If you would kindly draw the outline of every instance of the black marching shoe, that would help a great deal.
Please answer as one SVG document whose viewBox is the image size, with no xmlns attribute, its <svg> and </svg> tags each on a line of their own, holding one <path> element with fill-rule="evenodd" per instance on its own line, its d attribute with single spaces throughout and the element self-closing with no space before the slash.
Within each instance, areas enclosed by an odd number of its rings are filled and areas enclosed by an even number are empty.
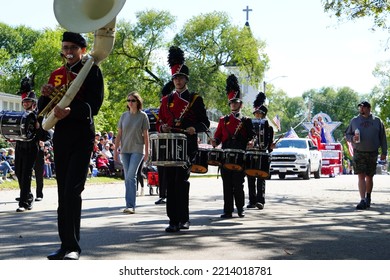
<svg viewBox="0 0 390 280">
<path fill-rule="evenodd" d="M 63 249 L 58 249 L 58 250 L 48 255 L 47 258 L 50 260 L 63 260 L 67 252 Z"/>
<path fill-rule="evenodd" d="M 220 216 L 220 217 L 224 219 L 227 219 L 232 218 L 232 214 L 230 213 L 225 213 Z"/>
<path fill-rule="evenodd" d="M 18 213 L 24 212 L 28 210 L 32 210 L 33 207 L 31 206 L 27 206 L 29 207 L 18 207 L 16 210 L 16 212 L 20 212 Z"/>
<path fill-rule="evenodd" d="M 248 204 L 246 207 L 249 209 L 252 208 L 256 208 L 256 205 L 252 204 Z"/>
<path fill-rule="evenodd" d="M 259 202 L 257 202 L 255 206 L 260 210 L 264 209 L 264 204 Z"/>
<path fill-rule="evenodd" d="M 159 199 L 154 203 L 157 205 L 162 204 L 166 204 L 165 198 L 161 198 Z"/>
<path fill-rule="evenodd" d="M 171 233 L 178 232 L 180 231 L 180 227 L 176 225 L 170 225 L 164 230 L 167 232 Z"/>
<path fill-rule="evenodd" d="M 37 201 L 38 202 L 43 200 L 43 197 L 38 197 L 34 199 L 36 200 L 34 201 Z"/>
<path fill-rule="evenodd" d="M 180 229 L 184 229 L 188 230 L 190 226 L 190 222 L 188 221 L 184 223 L 179 223 L 179 227 Z"/>
<path fill-rule="evenodd" d="M 244 209 L 238 209 L 238 216 L 241 218 L 245 217 L 245 213 Z"/>
<path fill-rule="evenodd" d="M 68 251 L 63 258 L 63 260 L 79 260 L 80 254 L 78 251 Z"/>
</svg>

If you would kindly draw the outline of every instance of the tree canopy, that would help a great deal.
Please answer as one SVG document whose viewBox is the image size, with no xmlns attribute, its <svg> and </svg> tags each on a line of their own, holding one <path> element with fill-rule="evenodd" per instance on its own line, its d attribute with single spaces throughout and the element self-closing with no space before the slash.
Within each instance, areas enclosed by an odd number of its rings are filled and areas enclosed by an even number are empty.
<svg viewBox="0 0 390 280">
<path fill-rule="evenodd" d="M 323 5 L 325 11 L 333 14 L 340 19 L 353 20 L 366 17 L 373 19 L 373 24 L 372 28 L 374 29 L 377 27 L 384 29 L 390 30 L 390 26 L 387 24 L 390 11 L 390 2 L 387 0 L 328 0 L 322 0 Z"/>
<path fill-rule="evenodd" d="M 179 46 L 185 52 L 186 64 L 190 70 L 189 89 L 203 96 L 207 108 L 221 116 L 229 111 L 225 89 L 227 76 L 232 73 L 238 74 L 241 85 L 250 85 L 257 89 L 264 77 L 264 73 L 269 67 L 269 59 L 265 51 L 265 42 L 254 37 L 249 26 L 234 26 L 226 13 L 218 12 L 203 14 L 195 16 L 186 22 L 180 30 L 175 29 L 175 19 L 169 12 L 152 9 L 136 13 L 136 22 L 121 21 L 117 23 L 115 43 L 112 53 L 101 63 L 105 84 L 105 99 L 99 114 L 96 118 L 96 129 L 100 131 L 115 130 L 120 114 L 126 110 L 125 98 L 130 91 L 138 91 L 144 99 L 144 107 L 159 107 L 162 87 L 171 77 L 170 70 L 167 62 L 168 48 L 173 45 Z M 299 126 L 302 121 L 310 121 L 310 116 L 322 112 L 329 114 L 333 120 L 343 122 L 335 134 L 335 139 L 342 139 L 345 127 L 356 113 L 356 104 L 363 98 L 368 98 L 378 114 L 389 124 L 389 102 L 390 82 L 388 65 L 384 64 L 377 67 L 375 74 L 382 79 L 383 84 L 375 89 L 369 96 L 362 96 L 348 88 L 337 89 L 326 87 L 319 90 L 313 90 L 303 93 L 301 97 L 289 97 L 284 91 L 275 89 L 272 84 L 268 84 L 266 89 L 268 112 L 267 116 L 271 121 L 276 114 L 281 119 L 282 131 L 277 133 L 285 132 L 291 127 Z M 61 37 L 64 30 L 60 27 L 37 31 L 24 26 L 13 27 L 0 23 L 0 92 L 17 93 L 21 79 L 26 76 L 35 76 L 35 92 L 40 96 L 40 87 L 46 83 L 51 72 L 65 63 L 59 54 L 61 49 Z M 89 51 L 93 48 L 94 40 L 93 32 L 86 35 Z M 252 117 L 252 106 L 245 106 L 242 112 Z M 297 129 L 298 135 L 304 138 L 307 134 L 302 129 Z"/>
</svg>

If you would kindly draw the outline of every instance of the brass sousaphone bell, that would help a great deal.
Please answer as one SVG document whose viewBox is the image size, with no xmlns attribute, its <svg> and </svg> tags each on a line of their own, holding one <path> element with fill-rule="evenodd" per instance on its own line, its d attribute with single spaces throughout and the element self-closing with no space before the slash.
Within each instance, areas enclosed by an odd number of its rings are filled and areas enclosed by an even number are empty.
<svg viewBox="0 0 390 280">
<path fill-rule="evenodd" d="M 62 99 L 57 104 L 61 109 L 66 108 L 70 104 L 82 85 L 90 70 L 94 63 L 97 65 L 109 55 L 113 48 L 115 37 L 115 31 L 116 17 L 125 4 L 126 0 L 54 0 L 53 7 L 56 18 L 60 25 L 69 31 L 77 33 L 85 33 L 95 31 L 93 48 L 82 68 L 76 78 L 72 83 Z M 54 115 L 53 109 L 42 122 L 42 127 L 46 130 L 52 129 L 58 120 Z"/>
</svg>

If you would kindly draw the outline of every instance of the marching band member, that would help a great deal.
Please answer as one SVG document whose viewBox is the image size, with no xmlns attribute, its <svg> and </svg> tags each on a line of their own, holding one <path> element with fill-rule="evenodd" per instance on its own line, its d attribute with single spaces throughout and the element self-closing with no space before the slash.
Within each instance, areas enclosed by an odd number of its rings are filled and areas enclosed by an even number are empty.
<svg viewBox="0 0 390 280">
<path fill-rule="evenodd" d="M 167 192 L 167 188 L 166 184 L 167 180 L 164 177 L 164 167 L 162 166 L 157 166 L 159 182 L 159 198 L 155 203 L 156 205 L 165 204 L 166 204 Z M 175 88 L 175 87 L 172 80 L 168 81 L 163 87 L 161 91 L 161 96 L 163 97 L 172 93 Z"/>
<path fill-rule="evenodd" d="M 80 226 L 82 202 L 81 194 L 84 189 L 89 167 L 91 154 L 93 150 L 95 135 L 95 129 L 93 116 L 97 115 L 102 104 L 104 95 L 104 87 L 103 78 L 100 68 L 94 64 L 85 79 L 77 94 L 68 107 L 63 109 L 56 105 L 53 110 L 55 117 L 59 120 L 56 124 L 53 139 L 53 147 L 55 154 L 56 177 L 58 188 L 58 230 L 61 241 L 61 248 L 46 257 L 51 260 L 78 260 L 81 252 L 80 243 Z M 80 34 L 71 32 L 63 32 L 61 56 L 65 59 L 66 64 L 53 72 L 49 79 L 49 83 L 42 87 L 42 106 L 40 111 L 49 103 L 51 94 L 57 94 L 54 89 L 69 85 L 77 76 L 83 66 L 82 59 L 87 47 L 86 41 Z"/>
<path fill-rule="evenodd" d="M 15 152 L 15 173 L 18 179 L 19 186 L 20 190 L 20 196 L 15 200 L 19 201 L 19 206 L 16 210 L 16 212 L 24 212 L 33 208 L 33 202 L 34 198 L 31 189 L 31 184 L 32 174 L 34 167 L 34 163 L 36 159 L 38 151 L 39 136 L 35 135 L 31 141 L 16 141 Z M 23 109 L 27 112 L 32 112 L 36 113 L 36 105 L 37 100 L 34 91 L 30 91 L 22 95 L 22 103 Z"/>
<path fill-rule="evenodd" d="M 262 152 L 266 152 L 271 153 L 274 147 L 273 140 L 274 132 L 272 126 L 270 126 L 266 116 L 268 110 L 264 103 L 266 97 L 263 92 L 259 92 L 253 104 L 254 109 L 253 112 L 255 118 L 252 119 L 253 125 L 255 131 L 255 135 L 254 148 Z M 249 176 L 247 176 L 248 185 L 249 201 L 247 208 L 254 208 L 263 209 L 265 202 L 265 190 L 266 184 L 264 178 Z"/>
<path fill-rule="evenodd" d="M 254 138 L 254 133 L 251 119 L 243 116 L 241 112 L 242 104 L 240 88 L 236 76 L 232 74 L 227 79 L 227 84 L 226 89 L 231 113 L 225 116 L 220 118 L 214 137 L 211 141 L 212 146 L 215 147 L 222 143 L 222 149 L 237 149 L 245 151 L 248 144 Z M 244 195 L 244 182 L 245 175 L 244 170 L 239 171 L 226 169 L 224 166 L 221 170 L 221 174 L 223 182 L 223 190 L 224 206 L 221 218 L 232 218 L 232 214 L 234 211 L 234 201 L 237 208 L 238 214 L 241 218 L 245 216 L 244 205 L 245 198 Z"/>
<path fill-rule="evenodd" d="M 162 98 L 159 113 L 159 120 L 156 124 L 157 131 L 161 133 L 184 133 L 187 137 L 187 154 L 191 162 L 198 149 L 197 133 L 206 131 L 210 124 L 206 112 L 202 97 L 195 93 L 190 93 L 187 87 L 189 79 L 189 69 L 184 63 L 184 53 L 180 48 L 172 46 L 169 50 L 168 61 L 171 70 L 175 91 Z M 163 183 L 167 188 L 167 198 L 166 209 L 169 220 L 169 226 L 164 230 L 167 232 L 177 232 L 181 229 L 189 229 L 190 224 L 189 215 L 189 191 L 190 183 L 188 179 L 190 175 L 190 164 L 182 167 L 164 167 Z"/>
</svg>

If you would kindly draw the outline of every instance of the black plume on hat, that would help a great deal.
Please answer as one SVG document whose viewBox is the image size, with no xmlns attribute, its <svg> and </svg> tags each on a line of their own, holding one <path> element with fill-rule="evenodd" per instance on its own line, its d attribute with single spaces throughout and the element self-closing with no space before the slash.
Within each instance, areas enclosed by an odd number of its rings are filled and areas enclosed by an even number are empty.
<svg viewBox="0 0 390 280">
<path fill-rule="evenodd" d="M 256 112 L 260 112 L 264 114 L 265 116 L 267 113 L 268 109 L 263 105 L 266 99 L 266 95 L 262 92 L 259 92 L 256 97 L 256 98 L 253 103 L 253 109 L 254 107 L 253 114 Z"/>
<path fill-rule="evenodd" d="M 187 66 L 183 64 L 185 63 L 184 53 L 180 48 L 175 46 L 171 46 L 169 50 L 168 57 L 168 63 L 171 69 L 172 78 L 176 76 L 177 75 L 183 75 L 187 77 L 188 79 L 189 75 L 189 70 Z"/>
<path fill-rule="evenodd" d="M 226 93 L 229 101 L 236 99 L 240 100 L 241 96 L 240 88 L 237 77 L 233 74 L 230 74 L 232 75 L 229 75 L 226 81 Z"/>
<path fill-rule="evenodd" d="M 18 93 L 19 94 L 26 93 L 32 90 L 33 90 L 34 84 L 34 75 L 30 77 L 27 76 L 23 78 L 22 79 L 20 85 L 20 89 Z"/>
<path fill-rule="evenodd" d="M 171 80 L 165 84 L 162 89 L 161 92 L 162 97 L 163 97 L 170 94 L 174 89 L 174 84 L 172 80 Z"/>
<path fill-rule="evenodd" d="M 63 37 L 62 42 L 66 41 L 67 42 L 71 42 L 77 45 L 82 48 L 84 48 L 87 46 L 86 41 L 83 36 L 82 37 L 79 33 L 75 33 L 66 31 L 66 32 L 63 33 Z"/>
<path fill-rule="evenodd" d="M 253 103 L 253 107 L 256 108 L 257 108 L 264 104 L 266 97 L 266 96 L 263 92 L 259 92 L 256 97 L 256 98 Z"/>
</svg>

